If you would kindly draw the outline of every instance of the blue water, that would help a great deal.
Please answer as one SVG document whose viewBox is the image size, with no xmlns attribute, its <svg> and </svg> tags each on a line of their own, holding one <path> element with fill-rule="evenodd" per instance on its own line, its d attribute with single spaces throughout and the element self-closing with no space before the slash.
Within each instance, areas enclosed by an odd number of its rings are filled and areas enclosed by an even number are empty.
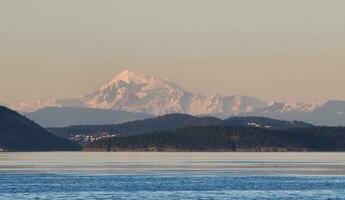
<svg viewBox="0 0 345 200">
<path fill-rule="evenodd" d="M 162 153 L 158 154 L 150 153 L 117 153 L 111 154 L 91 153 L 7 153 L 0 155 L 0 199 L 20 200 L 25 199 L 91 199 L 98 199 L 135 200 L 139 199 L 156 200 L 165 199 L 169 200 L 186 199 L 205 200 L 236 199 L 290 200 L 305 199 L 316 200 L 345 199 L 345 178 L 344 174 L 345 164 L 344 154 L 254 154 L 241 154 L 205 153 L 201 154 L 185 153 Z"/>
<path fill-rule="evenodd" d="M 345 177 L 339 176 L 271 176 L 267 175 L 263 176 L 255 175 L 79 175 L 75 174 L 71 175 L 65 174 L 2 174 L 0 177 L 0 198 L 3 199 L 109 199 L 155 199 L 155 200 L 168 199 L 174 200 L 183 199 L 266 199 L 345 199 Z"/>
</svg>

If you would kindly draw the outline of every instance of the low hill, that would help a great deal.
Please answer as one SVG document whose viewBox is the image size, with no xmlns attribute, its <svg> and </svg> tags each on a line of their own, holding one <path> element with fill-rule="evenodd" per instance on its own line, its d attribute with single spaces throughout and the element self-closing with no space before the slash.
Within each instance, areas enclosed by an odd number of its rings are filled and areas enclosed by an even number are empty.
<svg viewBox="0 0 345 200">
<path fill-rule="evenodd" d="M 14 111 L 11 110 L 5 107 L 0 106 L 0 149 L 8 151 L 70 151 L 81 150 L 81 146 L 74 142 L 54 135 L 44 129 L 30 120 Z"/>
<path fill-rule="evenodd" d="M 124 111 L 112 110 L 107 110 L 87 108 L 67 107 L 51 107 L 49 108 L 45 108 L 34 112 L 22 114 L 44 127 L 64 127 L 74 125 L 91 125 L 114 124 L 123 123 L 125 122 L 143 119 L 154 117 L 152 115 L 144 113 L 133 113 Z"/>
<path fill-rule="evenodd" d="M 149 134 L 124 137 L 116 137 L 99 140 L 88 144 L 84 150 L 101 151 L 345 151 L 345 128 L 337 127 L 332 128 L 324 127 L 319 127 L 292 129 L 270 129 L 250 127 L 236 127 L 214 126 L 209 126 L 205 127 L 187 127 L 175 130 L 157 132 Z"/>
<path fill-rule="evenodd" d="M 312 126 L 314 125 L 299 121 L 289 121 L 273 119 L 268 118 L 264 117 L 255 117 L 249 116 L 251 117 L 234 117 L 224 120 L 223 125 L 228 126 L 241 126 L 239 127 L 248 126 L 259 127 L 263 128 L 280 129 L 301 128 L 314 127 Z"/>
<path fill-rule="evenodd" d="M 122 136 L 137 135 L 149 133 L 162 130 L 172 130 L 183 127 L 188 126 L 197 126 L 218 125 L 222 124 L 222 120 L 212 117 L 195 117 L 190 115 L 182 114 L 170 114 L 166 115 L 148 119 L 134 121 L 121 124 L 109 125 L 96 125 L 72 126 L 64 128 L 49 128 L 48 130 L 55 134 L 59 136 L 68 138 L 76 134 L 88 135 L 103 133 L 118 134 Z"/>
<path fill-rule="evenodd" d="M 188 126 L 206 126 L 213 125 L 236 126 L 250 126 L 272 128 L 276 129 L 293 128 L 297 128 L 312 127 L 312 125 L 301 122 L 294 122 L 277 120 L 260 117 L 235 117 L 224 120 L 212 117 L 199 117 L 183 114 L 170 114 L 148 119 L 129 122 L 121 124 L 109 125 L 89 125 L 73 126 L 62 128 L 48 128 L 49 131 L 59 136 L 67 138 L 76 139 L 78 142 L 85 143 L 85 136 L 93 136 L 97 138 L 103 137 L 105 135 L 111 136 L 115 134 L 121 136 L 139 135 L 164 130 L 173 130 Z M 77 134 L 78 138 L 74 138 Z"/>
</svg>

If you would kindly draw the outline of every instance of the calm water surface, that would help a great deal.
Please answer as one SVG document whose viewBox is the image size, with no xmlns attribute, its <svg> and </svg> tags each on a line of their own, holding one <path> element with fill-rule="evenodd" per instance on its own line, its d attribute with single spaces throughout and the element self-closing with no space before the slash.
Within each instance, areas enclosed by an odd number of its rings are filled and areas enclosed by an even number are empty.
<svg viewBox="0 0 345 200">
<path fill-rule="evenodd" d="M 0 199 L 158 199 L 280 199 L 345 199 L 345 153 L 160 153 L 156 152 L 152 153 L 100 152 L 43 152 L 41 153 L 0 153 Z"/>
</svg>

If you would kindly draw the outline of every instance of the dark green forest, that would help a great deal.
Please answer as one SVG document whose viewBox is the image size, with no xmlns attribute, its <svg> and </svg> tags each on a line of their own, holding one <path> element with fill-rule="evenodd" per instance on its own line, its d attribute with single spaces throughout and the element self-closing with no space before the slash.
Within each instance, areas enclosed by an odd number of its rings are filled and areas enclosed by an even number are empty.
<svg viewBox="0 0 345 200">
<path fill-rule="evenodd" d="M 313 127 L 313 125 L 297 121 L 289 121 L 279 120 L 262 117 L 233 117 L 223 120 L 213 117 L 199 117 L 183 114 L 170 114 L 148 119 L 129 122 L 121 124 L 107 125 L 87 125 L 73 126 L 62 128 L 49 128 L 47 129 L 56 135 L 67 138 L 77 134 L 86 135 L 95 135 L 106 132 L 112 134 L 117 134 L 123 136 L 127 136 L 145 134 L 165 130 L 173 130 L 189 126 L 210 126 L 214 125 L 216 126 L 220 125 L 237 127 L 248 126 L 248 124 L 253 124 L 274 129 L 300 128 Z"/>
<path fill-rule="evenodd" d="M 54 135 L 25 117 L 5 107 L 0 106 L 0 149 L 7 151 L 70 151 L 81 150 L 82 147 L 78 144 L 72 141 Z"/>
<path fill-rule="evenodd" d="M 187 127 L 169 131 L 161 131 L 149 134 L 132 136 L 118 137 L 110 138 L 96 141 L 87 145 L 85 149 L 92 150 L 97 150 L 120 151 L 124 150 L 145 151 L 345 151 L 345 128 L 341 127 L 317 127 L 305 128 L 283 129 L 270 129 L 250 127 L 209 126 L 202 127 Z"/>
</svg>

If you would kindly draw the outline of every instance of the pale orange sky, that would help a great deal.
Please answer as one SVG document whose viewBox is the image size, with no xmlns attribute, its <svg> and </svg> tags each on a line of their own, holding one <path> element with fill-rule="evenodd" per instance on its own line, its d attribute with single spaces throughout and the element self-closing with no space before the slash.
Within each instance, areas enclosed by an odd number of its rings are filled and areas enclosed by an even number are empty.
<svg viewBox="0 0 345 200">
<path fill-rule="evenodd" d="M 67 97 L 83 95 L 96 89 L 105 83 L 122 70 L 128 68 L 150 75 L 165 77 L 188 90 L 207 94 L 216 92 L 223 95 L 246 94 L 268 100 L 309 101 L 317 101 L 329 99 L 345 99 L 345 1 L 341 0 L 215 0 L 176 0 L 172 1 L 150 0 L 104 0 L 100 1 L 88 0 L 61 0 L 57 1 L 37 0 L 33 1 L 19 0 L 1 0 L 0 8 L 0 102 L 4 103 L 48 97 Z"/>
</svg>

